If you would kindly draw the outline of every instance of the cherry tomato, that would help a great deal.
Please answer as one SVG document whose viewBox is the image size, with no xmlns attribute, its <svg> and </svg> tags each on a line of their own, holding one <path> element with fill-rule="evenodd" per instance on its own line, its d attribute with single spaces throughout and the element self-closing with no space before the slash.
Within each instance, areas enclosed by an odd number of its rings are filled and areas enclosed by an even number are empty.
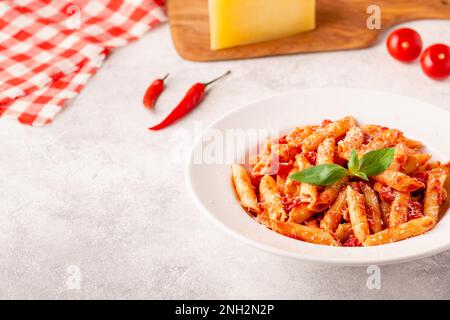
<svg viewBox="0 0 450 320">
<path fill-rule="evenodd" d="M 423 70 L 425 74 L 434 79 L 443 80 L 450 76 L 450 47 L 444 44 L 434 44 L 425 50 L 421 57 L 421 65 Z"/>
<path fill-rule="evenodd" d="M 420 54 L 422 50 L 422 41 L 421 37 L 415 30 L 408 28 L 402 28 L 394 31 L 390 34 L 387 40 L 387 46 L 388 50 L 392 57 L 400 61 L 405 62 L 410 62 L 415 60 Z"/>
</svg>

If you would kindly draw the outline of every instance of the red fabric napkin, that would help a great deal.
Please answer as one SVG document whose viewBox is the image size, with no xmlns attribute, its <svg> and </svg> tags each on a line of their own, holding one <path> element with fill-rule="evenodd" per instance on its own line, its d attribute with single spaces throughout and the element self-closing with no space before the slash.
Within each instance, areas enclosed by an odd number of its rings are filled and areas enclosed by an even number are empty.
<svg viewBox="0 0 450 320">
<path fill-rule="evenodd" d="M 40 126 L 51 122 L 58 112 L 63 109 L 68 99 L 75 97 L 102 64 L 108 52 L 118 47 L 126 45 L 166 19 L 163 0 L 75 0 L 71 1 L 57 0 L 1 0 L 0 5 L 0 117 L 13 118 L 26 125 Z"/>
</svg>

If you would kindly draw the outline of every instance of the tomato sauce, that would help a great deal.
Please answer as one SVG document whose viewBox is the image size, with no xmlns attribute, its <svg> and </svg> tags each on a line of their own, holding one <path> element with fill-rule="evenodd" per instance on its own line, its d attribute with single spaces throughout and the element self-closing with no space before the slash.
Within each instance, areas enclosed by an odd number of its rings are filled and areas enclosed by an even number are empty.
<svg viewBox="0 0 450 320">
<path fill-rule="evenodd" d="M 289 157 L 293 160 L 295 160 L 295 156 L 300 153 L 302 152 L 301 147 L 297 147 L 289 145 Z"/>
<path fill-rule="evenodd" d="M 353 236 L 355 235 L 351 235 L 343 244 L 344 247 L 362 247 L 362 245 L 356 237 Z"/>
<path fill-rule="evenodd" d="M 417 179 L 418 180 L 426 185 L 428 178 L 428 173 L 426 172 L 418 172 L 414 174 L 413 173 L 413 178 Z"/>
<path fill-rule="evenodd" d="M 290 212 L 292 209 L 297 207 L 301 205 L 301 201 L 300 198 L 292 198 L 287 196 L 283 196 L 282 199 L 282 203 L 284 208 L 286 212 Z"/>
<path fill-rule="evenodd" d="M 364 145 L 369 143 L 372 139 L 372 138 L 369 134 L 365 133 L 363 133 L 363 143 Z"/>
<path fill-rule="evenodd" d="M 337 143 L 345 139 L 346 135 L 346 133 L 344 134 L 339 136 L 335 139 L 335 143 Z"/>
<path fill-rule="evenodd" d="M 277 174 L 284 178 L 285 176 L 286 178 L 291 171 L 293 167 L 293 163 L 291 162 L 280 162 L 278 165 L 278 167 Z"/>
<path fill-rule="evenodd" d="M 281 144 L 286 144 L 288 143 L 286 139 L 287 136 L 286 135 L 284 136 L 280 138 L 279 137 L 278 143 Z"/>
<path fill-rule="evenodd" d="M 382 199 L 383 200 L 387 202 L 391 202 L 394 200 L 395 196 L 394 192 L 392 188 L 387 186 L 382 186 L 380 190 L 380 196 Z"/>
<path fill-rule="evenodd" d="M 334 163 L 345 167 L 346 166 L 348 162 L 347 160 L 340 157 L 337 152 L 334 155 Z"/>
<path fill-rule="evenodd" d="M 252 175 L 251 178 L 251 182 L 254 188 L 257 190 L 259 189 L 259 185 L 263 176 L 261 175 Z"/>
<path fill-rule="evenodd" d="M 423 206 L 420 202 L 413 200 L 409 202 L 408 207 L 408 221 L 414 219 L 420 218 L 424 216 L 423 211 Z"/>
<path fill-rule="evenodd" d="M 304 154 L 308 161 L 313 165 L 315 165 L 317 160 L 317 153 L 313 151 L 309 151 Z"/>
</svg>

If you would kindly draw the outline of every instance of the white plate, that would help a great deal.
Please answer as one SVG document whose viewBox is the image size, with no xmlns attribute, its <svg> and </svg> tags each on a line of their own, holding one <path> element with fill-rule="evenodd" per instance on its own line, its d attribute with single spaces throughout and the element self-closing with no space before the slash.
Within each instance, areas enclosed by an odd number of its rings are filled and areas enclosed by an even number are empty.
<svg viewBox="0 0 450 320">
<path fill-rule="evenodd" d="M 277 129 L 284 133 L 296 126 L 301 125 L 319 123 L 324 119 L 337 119 L 351 114 L 360 124 L 378 124 L 402 130 L 406 136 L 423 142 L 436 160 L 450 160 L 450 149 L 448 141 L 448 127 L 450 123 L 450 113 L 426 103 L 406 97 L 385 93 L 353 89 L 314 89 L 285 94 L 262 100 L 232 111 L 209 126 L 193 146 L 186 169 L 186 179 L 188 187 L 196 203 L 203 213 L 219 226 L 237 238 L 256 247 L 278 254 L 312 262 L 342 265 L 362 265 L 395 263 L 420 258 L 441 252 L 450 248 L 450 214 L 445 215 L 433 230 L 423 235 L 392 244 L 372 247 L 353 248 L 331 247 L 312 244 L 292 239 L 276 233 L 259 224 L 240 207 L 231 184 L 230 164 L 219 160 L 217 164 L 211 164 L 211 159 L 206 156 L 204 162 L 199 155 L 211 154 L 211 138 L 220 139 L 228 130 L 251 129 Z M 249 151 L 229 139 L 224 139 L 224 156 L 236 154 L 242 158 Z"/>
</svg>

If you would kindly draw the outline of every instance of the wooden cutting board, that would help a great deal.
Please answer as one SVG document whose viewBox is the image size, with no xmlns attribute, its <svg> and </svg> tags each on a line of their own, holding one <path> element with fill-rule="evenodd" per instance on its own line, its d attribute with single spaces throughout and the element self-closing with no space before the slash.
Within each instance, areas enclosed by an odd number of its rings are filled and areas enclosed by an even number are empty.
<svg viewBox="0 0 450 320">
<path fill-rule="evenodd" d="M 316 29 L 313 31 L 278 40 L 215 51 L 210 50 L 209 20 L 208 13 L 208 0 L 168 0 L 168 12 L 173 40 L 177 51 L 185 59 L 195 61 L 209 61 L 238 59 L 299 53 L 341 50 L 364 48 L 374 45 L 383 31 L 394 25 L 408 21 L 422 19 L 450 19 L 450 0 L 317 0 Z M 370 14 L 367 13 L 367 7 L 374 4 L 378 5 L 381 9 L 381 29 L 371 30 L 367 28 L 367 20 Z"/>
</svg>

